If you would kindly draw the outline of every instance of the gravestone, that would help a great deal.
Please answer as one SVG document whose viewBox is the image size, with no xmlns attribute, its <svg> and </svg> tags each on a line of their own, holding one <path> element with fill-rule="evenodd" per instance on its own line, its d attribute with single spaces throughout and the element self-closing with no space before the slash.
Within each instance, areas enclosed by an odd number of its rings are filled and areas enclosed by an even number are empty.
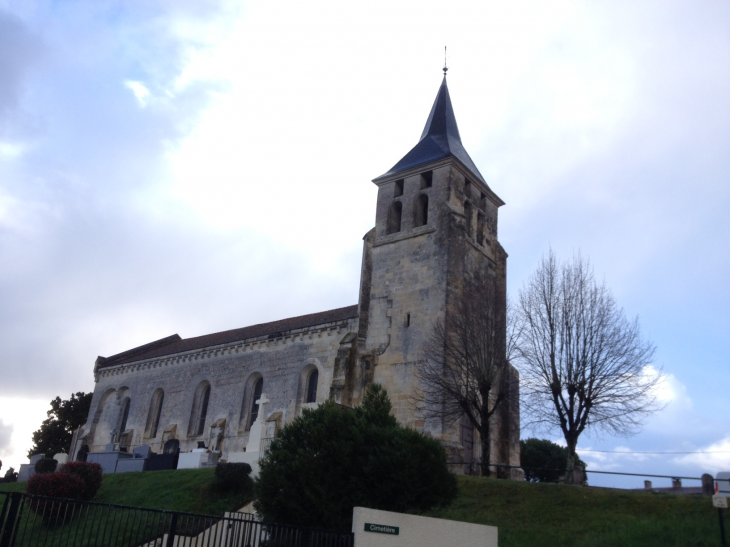
<svg viewBox="0 0 730 547">
<path fill-rule="evenodd" d="M 218 463 L 219 453 L 215 452 L 210 452 L 204 448 L 197 448 L 189 452 L 181 453 L 178 460 L 177 469 L 195 469 L 214 466 Z"/>
<path fill-rule="evenodd" d="M 713 477 L 709 474 L 706 473 L 701 476 L 702 486 L 702 495 L 712 496 L 714 493 L 714 481 Z"/>
<path fill-rule="evenodd" d="M 18 478 L 17 482 L 25 482 L 31 478 L 35 473 L 35 465 L 39 460 L 44 458 L 44 454 L 38 454 L 31 456 L 28 464 L 21 464 L 18 474 Z"/>
<path fill-rule="evenodd" d="M 171 439 L 166 441 L 163 447 L 163 454 L 179 454 L 180 450 L 180 445 L 179 440 L 175 439 Z"/>
<path fill-rule="evenodd" d="M 90 463 L 98 463 L 102 468 L 102 472 L 106 474 L 115 473 L 117 469 L 117 463 L 121 460 L 131 459 L 133 455 L 129 453 L 114 450 L 114 443 L 110 443 L 106 445 L 106 450 L 102 452 L 88 452 L 86 461 Z M 115 431 L 111 434 L 114 438 Z"/>
<path fill-rule="evenodd" d="M 58 463 L 58 467 L 59 467 L 67 463 L 68 459 L 68 455 L 64 453 L 58 453 L 53 456 L 53 459 L 57 461 Z"/>
<path fill-rule="evenodd" d="M 151 452 L 151 449 L 149 445 L 141 445 L 133 450 L 133 458 L 140 458 L 147 459 Z"/>
<path fill-rule="evenodd" d="M 179 448 L 180 442 L 176 439 L 168 439 L 164 445 L 162 454 L 149 454 L 146 471 L 165 470 L 173 470 L 177 468 L 180 448 Z"/>
<path fill-rule="evenodd" d="M 142 446 L 135 448 L 132 453 L 132 458 L 119 460 L 116 467 L 116 473 L 131 472 L 139 472 L 148 470 L 149 458 L 151 450 L 149 445 L 142 445 Z"/>
</svg>

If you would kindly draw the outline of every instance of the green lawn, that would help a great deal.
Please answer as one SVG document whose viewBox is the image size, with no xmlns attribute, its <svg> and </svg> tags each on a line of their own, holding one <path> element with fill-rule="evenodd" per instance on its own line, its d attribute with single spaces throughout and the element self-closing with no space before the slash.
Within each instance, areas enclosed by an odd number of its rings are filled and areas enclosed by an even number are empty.
<svg viewBox="0 0 730 547">
<path fill-rule="evenodd" d="M 226 511 L 232 511 L 250 501 L 234 494 L 221 494 L 210 490 L 214 477 L 214 469 L 160 471 L 136 473 L 125 473 L 104 475 L 102 485 L 93 501 L 103 503 L 187 512 L 221 515 Z M 4 484 L 0 483 L 0 491 L 25 491 L 25 483 L 16 483 Z"/>
<path fill-rule="evenodd" d="M 459 496 L 449 508 L 433 511 L 428 516 L 498 526 L 500 547 L 585 546 L 605 547 L 628 546 L 717 546 L 720 542 L 717 511 L 707 497 L 613 490 L 552 484 L 524 483 L 459 476 Z M 105 475 L 102 487 L 94 501 L 106 503 L 218 515 L 241 506 L 247 500 L 211 491 L 214 469 L 205 469 Z M 24 491 L 24 484 L 0 484 L 0 490 Z M 725 524 L 730 530 L 730 517 Z"/>
<path fill-rule="evenodd" d="M 709 497 L 684 496 L 637 491 L 614 490 L 552 484 L 524 483 L 469 477 L 459 477 L 459 497 L 449 508 L 431 512 L 429 516 L 490 525 L 499 527 L 499 547 L 597 546 L 605 547 L 628 546 L 719 546 L 720 540 L 718 516 Z"/>
</svg>

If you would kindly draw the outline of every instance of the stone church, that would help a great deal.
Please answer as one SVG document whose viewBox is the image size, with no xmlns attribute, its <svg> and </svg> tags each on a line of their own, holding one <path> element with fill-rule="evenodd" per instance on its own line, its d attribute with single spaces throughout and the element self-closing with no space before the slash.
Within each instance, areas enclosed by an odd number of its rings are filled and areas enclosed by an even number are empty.
<svg viewBox="0 0 730 547">
<path fill-rule="evenodd" d="M 498 241 L 498 210 L 504 203 L 489 187 L 461 143 L 445 76 L 419 141 L 393 168 L 372 181 L 378 188 L 374 227 L 364 236 L 359 302 L 347 307 L 185 339 L 176 334 L 109 357 L 98 357 L 94 365 L 95 388 L 88 421 L 76 432 L 70 453 L 104 451 L 111 441 L 117 449 L 128 451 L 145 444 L 157 453 L 169 439 L 177 439 L 182 452 L 201 446 L 220 452 L 222 460 L 246 451 L 252 424 L 257 420 L 265 422 L 267 438 L 307 409 L 330 399 L 346 407 L 358 406 L 368 383 L 378 382 L 388 390 L 398 422 L 433 436 L 445 444 L 453 459 L 469 462 L 480 457 L 478 441 L 467 419 L 453 425 L 424 420 L 414 412 L 411 397 L 417 387 L 416 370 L 423 341 L 429 336 L 435 320 L 446 315 L 447 305 L 462 289 L 462 280 L 477 272 L 497 276 L 504 288 L 507 255 Z M 512 396 L 494 417 L 491 462 L 519 465 L 519 399 Z M 258 400 L 263 393 L 270 401 L 260 418 Z"/>
</svg>

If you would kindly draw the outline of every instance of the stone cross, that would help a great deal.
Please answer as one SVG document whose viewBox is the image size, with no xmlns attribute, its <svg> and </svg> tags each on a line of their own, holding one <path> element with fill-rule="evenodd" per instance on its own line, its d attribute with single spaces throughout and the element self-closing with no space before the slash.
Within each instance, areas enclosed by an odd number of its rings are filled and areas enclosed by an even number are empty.
<svg viewBox="0 0 730 547">
<path fill-rule="evenodd" d="M 217 426 L 212 430 L 213 438 L 217 439 L 221 434 L 224 431 L 218 426 Z"/>
<path fill-rule="evenodd" d="M 265 405 L 271 402 L 264 393 L 262 393 L 260 399 L 257 400 L 256 403 L 258 406 L 258 417 L 257 421 L 263 424 L 265 413 Z"/>
</svg>

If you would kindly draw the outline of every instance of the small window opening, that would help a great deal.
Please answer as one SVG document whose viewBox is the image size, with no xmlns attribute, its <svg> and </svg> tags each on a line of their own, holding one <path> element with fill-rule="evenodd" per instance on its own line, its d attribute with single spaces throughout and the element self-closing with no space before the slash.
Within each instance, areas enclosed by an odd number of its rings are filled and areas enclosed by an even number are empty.
<svg viewBox="0 0 730 547">
<path fill-rule="evenodd" d="M 307 383 L 306 403 L 314 403 L 316 402 L 318 382 L 318 370 L 314 369 L 309 375 Z"/>
<path fill-rule="evenodd" d="M 257 420 L 259 411 L 259 406 L 257 402 L 260 398 L 262 393 L 263 383 L 263 379 L 259 378 L 256 382 L 253 391 L 253 395 L 251 403 L 251 415 L 250 424 L 252 424 Z"/>
<path fill-rule="evenodd" d="M 394 193 L 394 197 L 398 197 L 403 195 L 404 185 L 404 179 L 400 179 L 395 181 Z"/>
<path fill-rule="evenodd" d="M 395 233 L 400 232 L 401 228 L 402 210 L 402 203 L 399 201 L 395 201 L 391 206 L 388 221 L 387 234 L 391 234 Z"/>
<path fill-rule="evenodd" d="M 432 171 L 426 171 L 428 172 L 421 173 L 420 178 L 421 176 L 421 186 L 420 184 L 421 189 L 429 188 L 432 187 L 432 183 L 433 173 Z"/>
<path fill-rule="evenodd" d="M 484 193 L 480 193 L 480 208 L 484 211 L 486 211 L 486 207 L 487 203 L 486 195 Z"/>
<path fill-rule="evenodd" d="M 414 214 L 414 223 L 415 227 L 423 226 L 427 224 L 428 220 L 428 196 L 425 194 L 420 194 L 416 200 Z"/>
<path fill-rule="evenodd" d="M 484 215 L 480 212 L 477 216 L 477 233 L 476 235 L 478 245 L 483 245 L 484 241 L 484 237 L 485 219 Z"/>
<path fill-rule="evenodd" d="M 410 325 L 411 318 L 411 314 L 409 313 L 408 312 L 405 316 L 405 322 L 404 320 L 405 327 L 409 327 Z"/>
<path fill-rule="evenodd" d="M 464 211 L 466 219 L 466 231 L 468 235 L 472 235 L 473 210 L 471 202 L 467 201 L 464 206 Z"/>
<path fill-rule="evenodd" d="M 469 179 L 465 179 L 464 192 L 465 199 L 467 200 L 471 199 L 472 195 L 472 183 Z"/>
</svg>

